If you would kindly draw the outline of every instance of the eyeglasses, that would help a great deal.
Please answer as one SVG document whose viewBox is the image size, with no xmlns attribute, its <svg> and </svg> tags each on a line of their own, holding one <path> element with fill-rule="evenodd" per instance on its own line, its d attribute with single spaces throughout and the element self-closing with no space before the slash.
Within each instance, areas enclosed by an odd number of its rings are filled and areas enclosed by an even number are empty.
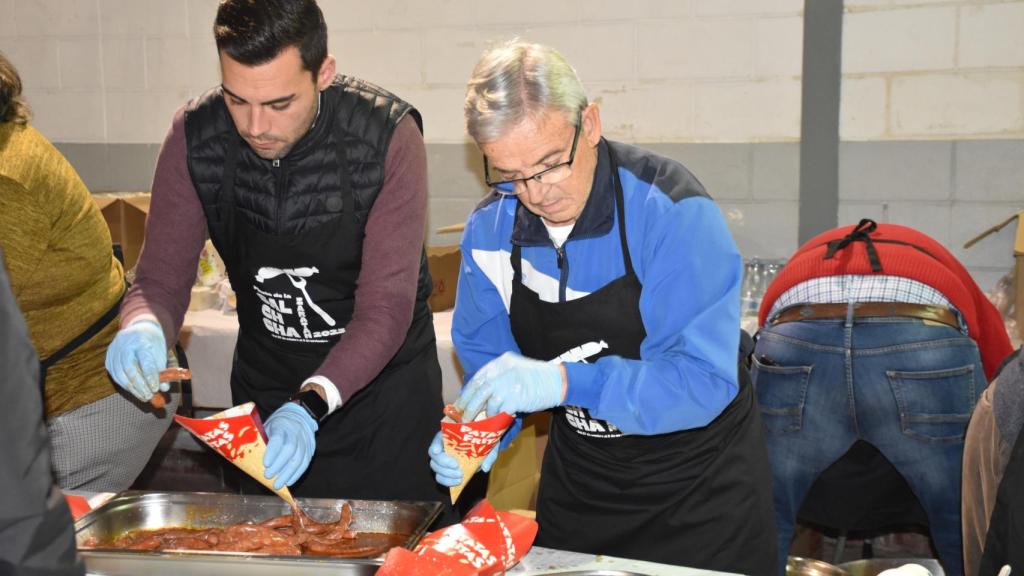
<svg viewBox="0 0 1024 576">
<path fill-rule="evenodd" d="M 516 185 L 521 184 L 524 188 L 532 181 L 547 185 L 556 184 L 565 180 L 572 174 L 572 164 L 574 159 L 582 124 L 581 120 L 582 110 L 577 113 L 577 120 L 569 157 L 567 161 L 543 170 L 527 177 L 503 180 L 493 179 L 486 155 L 483 156 L 485 183 L 500 194 L 514 195 L 518 194 Z"/>
</svg>

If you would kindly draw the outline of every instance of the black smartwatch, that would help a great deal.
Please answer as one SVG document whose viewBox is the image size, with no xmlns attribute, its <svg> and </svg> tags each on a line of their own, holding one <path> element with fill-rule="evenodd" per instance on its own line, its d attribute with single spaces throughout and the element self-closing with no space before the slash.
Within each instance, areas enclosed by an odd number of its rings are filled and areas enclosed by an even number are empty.
<svg viewBox="0 0 1024 576">
<path fill-rule="evenodd" d="M 304 409 L 313 419 L 319 423 L 328 415 L 328 404 L 319 394 L 316 390 L 310 389 L 299 392 L 291 397 L 290 401 L 295 402 Z"/>
</svg>

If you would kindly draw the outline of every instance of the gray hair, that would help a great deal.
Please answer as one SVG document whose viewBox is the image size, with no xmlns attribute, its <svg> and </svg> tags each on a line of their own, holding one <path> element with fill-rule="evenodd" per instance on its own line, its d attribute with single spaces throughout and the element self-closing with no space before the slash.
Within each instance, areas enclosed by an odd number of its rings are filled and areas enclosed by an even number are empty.
<svg viewBox="0 0 1024 576">
<path fill-rule="evenodd" d="M 464 107 L 468 134 L 477 142 L 493 142 L 531 114 L 539 114 L 548 109 L 560 110 L 574 127 L 577 122 L 579 113 L 588 103 L 585 91 L 573 67 L 555 50 L 543 45 L 513 40 L 501 46 L 488 50 L 476 65 L 468 83 Z"/>
</svg>

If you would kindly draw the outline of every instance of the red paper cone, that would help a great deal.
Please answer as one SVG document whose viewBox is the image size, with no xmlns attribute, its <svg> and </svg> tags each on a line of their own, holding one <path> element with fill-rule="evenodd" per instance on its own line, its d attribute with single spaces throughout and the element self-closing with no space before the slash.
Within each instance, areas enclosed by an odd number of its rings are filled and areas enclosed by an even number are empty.
<svg viewBox="0 0 1024 576">
<path fill-rule="evenodd" d="M 225 458 L 294 506 L 294 500 L 287 486 L 275 491 L 272 484 L 274 480 L 265 478 L 264 473 L 263 459 L 266 449 L 266 435 L 254 404 L 250 402 L 232 408 L 203 419 L 196 419 L 175 415 L 175 421 Z"/>
<path fill-rule="evenodd" d="M 463 474 L 462 484 L 449 488 L 453 505 L 468 482 L 480 467 L 485 457 L 498 443 L 504 433 L 515 419 L 508 414 L 501 413 L 492 417 L 469 422 L 456 423 L 448 419 L 442 420 L 441 427 L 445 452 L 453 457 L 458 462 Z"/>
</svg>

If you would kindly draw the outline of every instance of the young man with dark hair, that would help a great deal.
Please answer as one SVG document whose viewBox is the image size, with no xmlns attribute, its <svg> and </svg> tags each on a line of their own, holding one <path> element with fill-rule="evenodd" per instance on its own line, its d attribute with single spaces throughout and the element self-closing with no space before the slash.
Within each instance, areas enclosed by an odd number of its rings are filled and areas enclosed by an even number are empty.
<svg viewBox="0 0 1024 576">
<path fill-rule="evenodd" d="M 398 97 L 368 82 L 335 73 L 335 58 L 326 52 L 327 33 L 323 17 L 314 0 L 224 1 L 219 5 L 214 30 L 220 56 L 222 84 L 178 110 L 158 159 L 146 240 L 133 286 L 124 303 L 121 330 L 108 353 L 107 366 L 117 382 L 145 401 L 158 390 L 157 371 L 165 366 L 167 345 L 175 340 L 187 307 L 199 253 L 207 231 L 225 263 L 238 300 L 239 334 L 231 379 L 234 403 L 255 402 L 267 430 L 266 476 L 304 496 L 445 501 L 423 456 L 442 411 L 440 375 L 428 297 L 432 287 L 423 248 L 427 196 L 425 155 L 419 112 Z"/>
</svg>

